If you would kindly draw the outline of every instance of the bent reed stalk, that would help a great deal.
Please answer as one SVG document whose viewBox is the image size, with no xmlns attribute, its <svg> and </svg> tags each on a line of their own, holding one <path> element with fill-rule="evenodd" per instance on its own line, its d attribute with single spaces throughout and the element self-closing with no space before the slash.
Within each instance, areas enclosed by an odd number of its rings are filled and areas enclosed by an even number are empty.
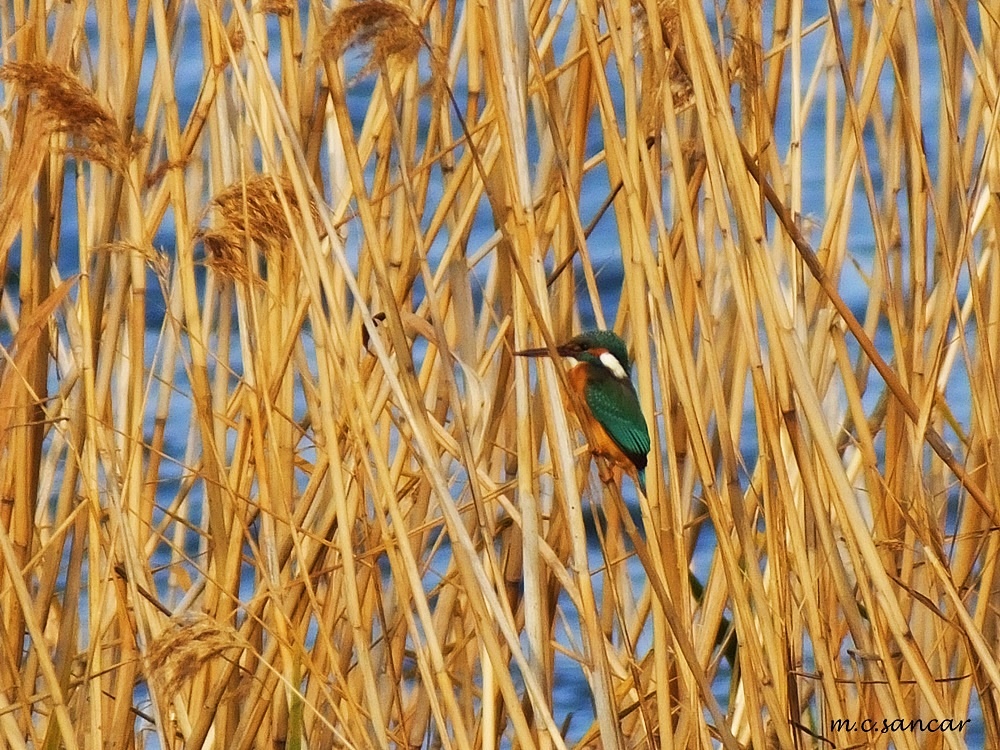
<svg viewBox="0 0 1000 750">
<path fill-rule="evenodd" d="M 489 2 L 363 0 L 330 8 L 270 0 L 249 6 L 143 0 L 133 6 L 10 4 L 2 6 L 0 170 L 0 346 L 0 745 L 24 747 L 434 748 L 950 747 L 1000 744 L 997 610 L 1000 467 L 991 457 L 1000 420 L 997 118 L 1000 20 L 983 5 L 774 5 L 656 0 Z M 645 498 L 628 480 L 604 482 L 564 401 L 566 374 L 554 362 L 514 360 L 516 349 L 547 347 L 586 327 L 613 328 L 629 341 L 652 441 Z"/>
</svg>

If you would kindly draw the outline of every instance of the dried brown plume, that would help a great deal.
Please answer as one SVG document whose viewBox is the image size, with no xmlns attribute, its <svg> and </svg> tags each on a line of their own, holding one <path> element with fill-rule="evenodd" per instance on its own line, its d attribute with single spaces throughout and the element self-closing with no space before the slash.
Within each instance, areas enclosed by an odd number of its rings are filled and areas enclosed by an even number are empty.
<svg viewBox="0 0 1000 750">
<path fill-rule="evenodd" d="M 65 133 L 77 141 L 67 149 L 69 153 L 115 168 L 123 167 L 141 144 L 139 141 L 127 142 L 116 121 L 106 108 L 99 103 L 93 93 L 64 68 L 47 62 L 13 62 L 0 67 L 0 79 L 14 85 L 25 94 L 34 94 L 37 98 L 37 111 L 44 125 L 44 134 Z"/>
<path fill-rule="evenodd" d="M 679 24 L 679 13 L 676 0 L 659 0 L 657 7 L 660 25 L 660 30 L 667 56 L 664 71 L 672 97 L 675 111 L 679 113 L 693 107 L 694 100 L 691 80 L 683 60 L 684 53 Z M 643 3 L 633 0 L 632 9 L 637 45 L 645 59 L 644 70 L 653 72 L 656 68 L 650 59 L 653 54 L 649 27 L 650 19 Z M 655 99 L 659 93 L 660 81 L 644 78 L 644 102 L 650 103 L 656 109 Z"/>
<path fill-rule="evenodd" d="M 281 17 L 287 17 L 292 15 L 294 11 L 294 6 L 291 0 L 263 0 L 259 8 L 260 12 L 267 14 L 272 14 Z"/>
<path fill-rule="evenodd" d="M 168 698 L 181 690 L 184 684 L 200 673 L 203 667 L 213 660 L 221 658 L 228 660 L 237 659 L 242 651 L 247 648 L 247 644 L 233 628 L 221 625 L 212 618 L 205 615 L 198 615 L 180 620 L 175 620 L 168 629 L 151 642 L 145 658 L 148 672 Z"/>
<path fill-rule="evenodd" d="M 408 8 L 388 0 L 364 0 L 357 3 L 345 6 L 334 12 L 327 30 L 322 39 L 322 50 L 328 56 L 339 57 L 348 50 L 360 47 L 370 47 L 371 59 L 363 68 L 360 75 L 366 75 L 393 61 L 407 63 L 415 59 L 424 41 L 420 25 Z"/>
<path fill-rule="evenodd" d="M 242 183 L 230 185 L 215 196 L 211 203 L 217 212 L 218 219 L 214 227 L 201 233 L 199 237 L 205 246 L 208 256 L 206 263 L 220 273 L 243 282 L 254 280 L 246 259 L 248 240 L 256 243 L 268 258 L 274 258 L 286 248 L 291 236 L 288 220 L 275 184 L 275 178 L 270 175 L 257 175 Z M 277 178 L 288 201 L 292 220 L 301 222 L 301 212 L 294 198 L 294 188 L 289 178 Z M 314 223 L 319 224 L 319 215 L 316 205 L 310 202 L 310 210 Z"/>
</svg>

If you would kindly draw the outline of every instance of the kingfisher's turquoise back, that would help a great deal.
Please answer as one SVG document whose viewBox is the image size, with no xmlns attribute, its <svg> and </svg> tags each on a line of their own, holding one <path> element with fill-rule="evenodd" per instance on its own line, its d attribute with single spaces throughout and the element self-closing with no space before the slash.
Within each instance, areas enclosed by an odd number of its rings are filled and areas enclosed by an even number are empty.
<svg viewBox="0 0 1000 750">
<path fill-rule="evenodd" d="M 584 394 L 585 400 L 594 417 L 602 426 L 615 443 L 641 472 L 645 469 L 651 445 L 647 424 L 634 387 L 630 381 L 621 381 L 615 378 L 603 367 L 588 363 L 588 379 Z"/>
</svg>

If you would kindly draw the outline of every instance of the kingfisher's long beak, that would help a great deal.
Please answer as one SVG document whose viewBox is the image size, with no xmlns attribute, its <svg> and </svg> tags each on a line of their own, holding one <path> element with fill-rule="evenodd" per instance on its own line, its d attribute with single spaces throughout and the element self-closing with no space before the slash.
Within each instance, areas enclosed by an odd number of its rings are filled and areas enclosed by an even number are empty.
<svg viewBox="0 0 1000 750">
<path fill-rule="evenodd" d="M 546 347 L 541 348 L 528 349 L 514 352 L 516 356 L 531 357 L 549 356 L 550 350 Z"/>
<path fill-rule="evenodd" d="M 517 351 L 513 352 L 516 356 L 535 357 L 550 356 L 550 350 L 546 347 L 542 347 L 540 348 L 536 348 Z M 574 352 L 570 351 L 568 347 L 562 346 L 558 346 L 555 351 L 560 356 L 571 356 Z"/>
</svg>

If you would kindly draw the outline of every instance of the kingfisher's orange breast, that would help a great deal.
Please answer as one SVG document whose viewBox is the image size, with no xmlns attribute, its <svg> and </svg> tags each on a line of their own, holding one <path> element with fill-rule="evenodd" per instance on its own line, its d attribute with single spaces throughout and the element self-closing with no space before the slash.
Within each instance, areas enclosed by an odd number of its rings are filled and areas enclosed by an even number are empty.
<svg viewBox="0 0 1000 750">
<path fill-rule="evenodd" d="M 604 456 L 616 463 L 627 468 L 634 464 L 617 445 L 602 425 L 593 415 L 587 405 L 586 396 L 586 387 L 588 383 L 588 363 L 579 363 L 568 371 L 567 376 L 570 387 L 577 396 L 575 405 L 571 403 L 574 399 L 566 399 L 568 410 L 576 413 L 579 420 L 588 424 L 591 436 L 591 451 Z"/>
</svg>

